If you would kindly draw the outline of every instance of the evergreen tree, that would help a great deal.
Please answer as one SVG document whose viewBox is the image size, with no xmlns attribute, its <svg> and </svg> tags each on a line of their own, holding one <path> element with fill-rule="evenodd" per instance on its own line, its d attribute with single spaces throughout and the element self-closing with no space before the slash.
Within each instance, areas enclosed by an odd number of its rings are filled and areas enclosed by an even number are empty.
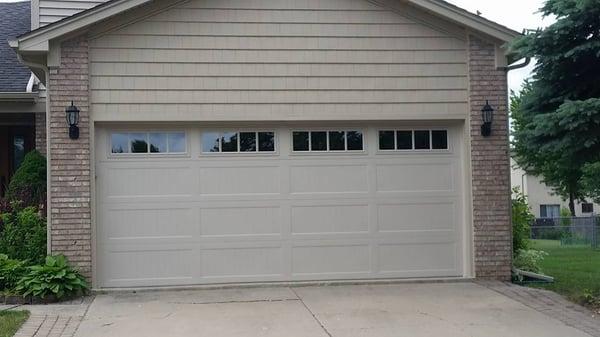
<svg viewBox="0 0 600 337">
<path fill-rule="evenodd" d="M 526 84 L 520 94 L 512 97 L 514 129 L 513 153 L 515 161 L 527 172 L 538 176 L 560 196 L 569 200 L 570 211 L 574 215 L 575 201 L 582 200 L 600 190 L 600 186 L 593 186 L 599 179 L 593 175 L 599 172 L 595 169 L 600 161 L 600 0 L 548 0 L 541 9 L 542 15 L 557 17 L 554 24 L 519 38 L 510 46 L 518 56 L 535 58 L 537 62 L 532 80 Z"/>
</svg>

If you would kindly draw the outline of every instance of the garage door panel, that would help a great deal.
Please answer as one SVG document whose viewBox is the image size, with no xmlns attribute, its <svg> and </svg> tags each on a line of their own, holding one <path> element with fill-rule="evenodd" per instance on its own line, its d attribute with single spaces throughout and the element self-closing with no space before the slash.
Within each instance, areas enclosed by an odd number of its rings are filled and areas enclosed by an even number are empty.
<svg viewBox="0 0 600 337">
<path fill-rule="evenodd" d="M 281 212 L 280 207 L 238 207 L 204 208 L 200 210 L 200 218 L 201 236 L 233 236 L 240 235 L 249 236 L 267 234 L 279 234 L 282 232 L 281 223 Z"/>
<path fill-rule="evenodd" d="M 371 271 L 371 265 L 370 248 L 367 243 L 362 245 L 335 245 L 325 246 L 313 245 L 294 247 L 292 249 L 292 272 L 294 276 L 309 275 L 314 276 L 321 275 L 327 277 L 342 274 L 352 274 L 356 273 L 369 274 Z"/>
<path fill-rule="evenodd" d="M 335 205 L 320 204 L 322 205 L 304 206 L 292 206 L 291 213 L 292 233 L 296 234 L 319 233 L 328 233 L 332 234 L 341 233 L 365 233 L 369 231 L 369 204 L 343 205 Z"/>
<path fill-rule="evenodd" d="M 281 276 L 283 273 L 283 255 L 281 247 L 253 247 L 249 248 L 211 249 L 201 251 L 201 263 L 202 277 L 212 278 L 217 277 L 246 277 L 255 278 L 265 276 Z"/>
<path fill-rule="evenodd" d="M 392 272 L 429 271 L 433 274 L 442 275 L 458 275 L 456 243 L 452 242 L 446 243 L 391 244 L 383 244 L 379 246 L 379 265 L 381 272 L 387 273 Z"/>
<path fill-rule="evenodd" d="M 240 166 L 236 167 L 213 167 L 200 169 L 200 189 L 199 193 L 202 195 L 219 195 L 223 194 L 230 195 L 237 195 L 242 194 L 246 195 L 259 194 L 275 194 L 280 193 L 280 180 L 279 176 L 280 172 L 279 167 L 275 166 Z"/>
<path fill-rule="evenodd" d="M 331 165 L 327 166 L 321 165 L 313 166 L 294 166 L 290 168 L 290 189 L 291 193 L 353 193 L 368 192 L 368 169 L 367 165 Z"/>
<path fill-rule="evenodd" d="M 452 163 L 445 162 L 443 163 L 423 163 L 419 164 L 415 163 L 407 164 L 379 164 L 376 169 L 377 175 L 377 191 L 394 192 L 408 192 L 417 191 L 422 192 L 453 191 L 455 188 L 454 178 L 455 174 L 455 170 Z"/>
<path fill-rule="evenodd" d="M 455 203 L 451 201 L 446 202 L 428 203 L 416 203 L 412 202 L 392 204 L 386 204 L 378 205 L 377 209 L 378 221 L 378 227 L 380 232 L 395 232 L 424 230 L 428 231 L 437 230 L 453 230 L 456 226 L 456 222 Z M 402 218 L 397 218 L 400 213 Z"/>
<path fill-rule="evenodd" d="M 153 209 L 143 208 L 116 209 L 112 208 L 108 209 L 104 212 L 105 216 L 104 225 L 102 230 L 102 234 L 106 239 L 119 238 L 117 239 L 136 238 L 155 238 L 186 237 L 191 238 L 194 234 L 194 222 L 195 216 L 193 208 L 157 208 Z"/>
<path fill-rule="evenodd" d="M 161 250 L 153 248 L 148 250 L 128 251 L 114 251 L 109 254 L 102 264 L 101 274 L 105 282 L 111 283 L 115 286 L 126 286 L 141 285 L 145 282 L 155 285 L 159 285 L 189 283 L 193 281 L 194 257 L 194 251 L 191 249 L 177 249 Z"/>
<path fill-rule="evenodd" d="M 191 196 L 194 191 L 194 180 L 191 167 L 167 167 L 130 167 L 108 168 L 107 174 L 111 178 L 101 182 L 107 186 L 102 189 L 108 197 L 164 196 Z"/>
</svg>

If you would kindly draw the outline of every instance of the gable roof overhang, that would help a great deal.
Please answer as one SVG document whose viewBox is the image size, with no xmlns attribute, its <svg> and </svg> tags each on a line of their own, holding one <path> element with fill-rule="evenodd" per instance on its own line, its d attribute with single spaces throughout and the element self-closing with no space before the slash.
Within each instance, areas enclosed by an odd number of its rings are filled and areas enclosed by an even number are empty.
<svg viewBox="0 0 600 337">
<path fill-rule="evenodd" d="M 10 46 L 22 54 L 28 54 L 47 53 L 50 48 L 50 41 L 57 38 L 67 35 L 124 12 L 154 1 L 155 0 L 111 0 L 94 7 L 58 21 L 34 30 L 20 36 L 17 39 L 9 41 Z"/>
<path fill-rule="evenodd" d="M 467 11 L 446 1 L 440 0 L 408 0 L 408 2 L 422 9 L 444 18 L 457 24 L 465 26 L 473 30 L 487 35 L 505 43 L 511 42 L 511 41 L 522 34 L 510 28 Z"/>
<path fill-rule="evenodd" d="M 33 57 L 50 52 L 52 40 L 71 35 L 76 32 L 87 28 L 97 23 L 138 7 L 161 0 L 110 0 L 97 6 L 24 34 L 13 40 L 9 41 L 10 46 L 20 55 Z M 420 9 L 476 32 L 481 33 L 494 39 L 501 43 L 508 43 L 521 34 L 509 28 L 462 9 L 443 0 L 396 0 Z M 366 0 L 373 3 L 381 5 L 379 0 Z"/>
</svg>

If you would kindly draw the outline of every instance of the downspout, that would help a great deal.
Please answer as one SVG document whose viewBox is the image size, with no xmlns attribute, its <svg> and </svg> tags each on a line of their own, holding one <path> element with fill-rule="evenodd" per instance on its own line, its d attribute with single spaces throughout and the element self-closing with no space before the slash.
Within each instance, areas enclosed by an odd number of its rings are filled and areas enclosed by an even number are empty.
<svg viewBox="0 0 600 337">
<path fill-rule="evenodd" d="M 24 60 L 20 53 L 16 52 L 17 58 L 19 62 L 31 68 L 41 69 L 44 73 L 46 81 L 45 82 L 46 97 L 45 101 L 46 105 L 46 153 L 47 169 L 46 173 L 47 185 L 46 209 L 47 229 L 47 253 L 51 254 L 51 204 L 51 200 L 50 195 L 51 191 L 50 160 L 50 106 L 49 83 L 49 70 L 47 66 L 43 64 L 40 64 Z"/>
<path fill-rule="evenodd" d="M 526 57 L 524 62 L 503 67 L 498 67 L 499 70 L 503 70 L 507 75 L 512 70 L 523 68 L 529 65 L 531 61 L 531 57 Z M 511 238 L 510 242 L 511 246 L 511 266 L 514 262 L 512 252 L 514 248 L 512 245 L 513 240 L 512 225 L 512 220 L 511 220 L 511 232 L 510 230 Z M 509 201 L 510 219 L 512 219 L 512 193 L 509 191 Z M 507 99 L 506 103 L 507 109 L 510 107 L 510 103 L 509 98 L 507 93 Z M 515 272 L 514 265 L 510 272 Z M 522 175 L 522 183 L 523 181 L 523 177 L 526 175 Z M 509 182 L 511 178 L 509 175 Z M 524 186 L 522 185 L 522 186 L 524 190 Z M 524 195 L 526 193 L 523 191 Z M 510 130 L 510 125 L 509 128 Z"/>
<path fill-rule="evenodd" d="M 511 65 L 509 66 L 500 67 L 497 69 L 502 70 L 503 70 L 508 73 L 510 71 L 518 69 L 523 68 L 529 65 L 531 61 L 531 59 L 530 57 L 526 57 L 523 63 Z"/>
</svg>

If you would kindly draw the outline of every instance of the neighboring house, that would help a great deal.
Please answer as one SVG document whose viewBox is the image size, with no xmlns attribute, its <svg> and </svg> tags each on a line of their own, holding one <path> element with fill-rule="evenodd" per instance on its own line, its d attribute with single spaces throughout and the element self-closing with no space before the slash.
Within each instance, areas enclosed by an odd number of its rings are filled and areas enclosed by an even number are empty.
<svg viewBox="0 0 600 337">
<path fill-rule="evenodd" d="M 30 27 L 30 2 L 16 2 L 14 3 L 0 3 L 0 198 L 4 196 L 11 177 L 19 166 L 27 152 L 36 147 L 45 153 L 45 113 L 46 109 L 44 99 L 37 91 L 37 82 L 29 69 L 18 61 L 17 55 L 10 47 L 7 41 L 29 31 Z"/>
<path fill-rule="evenodd" d="M 403 278 L 481 278 L 509 280 L 511 264 L 510 187 L 507 103 L 507 64 L 513 62 L 502 47 L 519 33 L 439 0 L 370 1 L 362 0 L 193 0 L 185 1 L 113 0 L 94 7 L 96 1 L 38 1 L 32 12 L 33 27 L 41 27 L 10 42 L 49 90 L 49 250 L 64 254 L 92 280 L 95 288 L 177 285 L 242 282 Z M 487 102 L 495 109 L 491 137 L 482 137 L 482 110 Z M 65 110 L 79 111 L 79 138 L 65 119 Z"/>
<path fill-rule="evenodd" d="M 555 218 L 560 217 L 560 209 L 569 209 L 569 205 L 568 200 L 564 200 L 553 193 L 552 189 L 545 185 L 540 178 L 526 173 L 511 159 L 511 183 L 513 187 L 518 187 L 528 198 L 528 203 L 532 212 L 536 218 Z M 590 202 L 576 202 L 575 207 L 576 212 L 575 216 L 580 217 L 592 216 L 598 214 L 600 210 L 600 205 Z"/>
</svg>

